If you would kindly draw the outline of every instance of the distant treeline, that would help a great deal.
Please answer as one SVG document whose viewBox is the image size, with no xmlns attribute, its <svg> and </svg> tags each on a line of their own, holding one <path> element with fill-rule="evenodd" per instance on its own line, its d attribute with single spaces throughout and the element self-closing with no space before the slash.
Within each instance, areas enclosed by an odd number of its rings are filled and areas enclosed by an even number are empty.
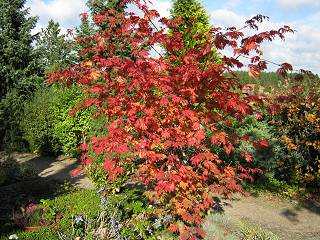
<svg viewBox="0 0 320 240">
<path fill-rule="evenodd" d="M 291 73 L 285 78 L 279 75 L 278 73 L 274 72 L 261 72 L 258 81 L 253 78 L 249 76 L 248 72 L 244 71 L 238 71 L 235 73 L 239 76 L 239 81 L 243 84 L 256 84 L 261 86 L 266 87 L 267 90 L 271 88 L 278 89 L 282 87 L 288 82 L 293 84 L 296 80 L 297 73 Z M 320 79 L 318 75 L 316 75 L 312 78 L 313 77 L 304 76 L 304 87 L 314 86 L 315 85 L 320 84 Z"/>
</svg>

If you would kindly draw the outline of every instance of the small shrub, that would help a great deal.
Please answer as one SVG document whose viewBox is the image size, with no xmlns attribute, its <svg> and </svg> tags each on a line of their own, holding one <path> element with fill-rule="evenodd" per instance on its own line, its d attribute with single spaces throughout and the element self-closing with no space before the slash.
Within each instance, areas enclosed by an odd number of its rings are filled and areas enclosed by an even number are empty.
<svg viewBox="0 0 320 240">
<path fill-rule="evenodd" d="M 23 209 L 22 207 L 22 212 L 18 214 L 15 213 L 13 217 L 15 224 L 17 224 L 20 228 L 24 229 L 28 227 L 33 227 L 46 226 L 50 224 L 50 222 L 46 217 L 46 209 L 40 205 L 32 204 L 34 203 L 28 203 Z"/>
<path fill-rule="evenodd" d="M 272 172 L 276 164 L 275 153 L 279 146 L 279 142 L 276 137 L 275 128 L 266 121 L 262 120 L 258 120 L 257 118 L 253 116 L 248 118 L 242 123 L 235 126 L 235 130 L 238 135 L 242 137 L 247 136 L 252 141 L 240 141 L 236 148 L 237 153 L 246 152 L 253 156 L 253 162 L 254 166 L 261 169 L 265 172 Z M 253 143 L 257 142 L 263 140 L 267 140 L 268 146 L 261 148 L 257 148 Z"/>
<path fill-rule="evenodd" d="M 102 227 L 107 230 L 104 237 L 111 236 L 115 239 L 142 239 L 140 240 L 148 239 L 152 240 L 159 239 L 164 239 L 161 237 L 166 236 L 166 239 L 174 239 L 174 237 L 170 235 L 168 231 L 165 230 L 174 219 L 171 215 L 156 208 L 149 202 L 143 192 L 143 191 L 131 186 L 131 187 L 124 189 L 119 193 L 107 194 L 103 195 L 102 198 L 101 204 L 104 211 L 102 214 L 103 218 L 103 222 L 100 223 L 100 228 Z M 98 228 L 97 232 L 101 232 Z M 104 238 L 101 235 L 100 238 Z"/>
</svg>

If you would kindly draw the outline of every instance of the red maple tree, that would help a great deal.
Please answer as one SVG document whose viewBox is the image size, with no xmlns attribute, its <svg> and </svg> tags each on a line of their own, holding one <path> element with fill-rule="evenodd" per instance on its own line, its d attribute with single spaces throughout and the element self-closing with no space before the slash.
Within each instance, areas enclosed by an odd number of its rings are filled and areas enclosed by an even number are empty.
<svg viewBox="0 0 320 240">
<path fill-rule="evenodd" d="M 142 17 L 131 13 L 119 13 L 114 10 L 102 12 L 93 18 L 97 26 L 104 24 L 109 26 L 90 38 L 77 39 L 77 41 L 90 42 L 90 47 L 81 52 L 93 56 L 79 64 L 52 74 L 49 82 L 58 81 L 78 84 L 90 95 L 73 111 L 94 106 L 96 110 L 95 116 L 104 116 L 107 135 L 100 137 L 92 136 L 89 144 L 83 147 L 104 158 L 104 167 L 107 180 L 112 182 L 126 175 L 145 184 L 149 193 L 157 195 L 157 201 L 185 224 L 182 229 L 173 223 L 169 229 L 180 234 L 181 239 L 202 239 L 205 234 L 201 226 L 205 214 L 214 204 L 212 192 L 229 197 L 235 192 L 243 192 L 240 184 L 243 179 L 251 179 L 250 174 L 260 170 L 249 167 L 252 157 L 245 151 L 238 156 L 244 160 L 239 164 L 233 164 L 235 145 L 241 140 L 251 141 L 248 137 L 241 138 L 232 131 L 232 122 L 241 122 L 249 115 L 259 115 L 255 107 L 263 104 L 263 95 L 246 95 L 241 92 L 241 87 L 234 73 L 234 69 L 244 66 L 238 57 L 243 56 L 251 58 L 250 74 L 255 77 L 267 67 L 267 62 L 261 58 L 260 44 L 265 41 L 271 41 L 276 37 L 284 38 L 282 34 L 293 31 L 286 26 L 277 30 L 268 31 L 247 36 L 240 30 L 233 28 L 226 29 L 212 28 L 210 35 L 206 36 L 207 40 L 177 57 L 174 53 L 184 48 L 180 32 L 174 32 L 181 20 L 159 19 L 165 28 L 156 29 L 151 21 L 160 17 L 156 10 L 150 10 L 143 0 L 123 0 L 122 5 L 133 3 L 144 13 Z M 234 56 L 230 57 L 220 55 L 221 61 L 215 62 L 208 61 L 214 47 L 219 51 L 227 47 L 233 48 Z M 246 22 L 246 27 L 258 30 L 257 24 L 267 18 L 259 15 Z M 85 151 L 82 159 L 85 164 L 91 164 L 96 161 Z M 166 54 L 152 55 L 150 49 L 157 51 L 155 45 L 161 46 Z M 291 65 L 285 64 L 279 69 L 282 73 L 291 69 Z M 166 28 L 171 28 L 171 34 L 166 34 Z M 264 140 L 260 146 L 268 144 Z M 129 165 L 131 170 L 127 171 Z"/>
</svg>

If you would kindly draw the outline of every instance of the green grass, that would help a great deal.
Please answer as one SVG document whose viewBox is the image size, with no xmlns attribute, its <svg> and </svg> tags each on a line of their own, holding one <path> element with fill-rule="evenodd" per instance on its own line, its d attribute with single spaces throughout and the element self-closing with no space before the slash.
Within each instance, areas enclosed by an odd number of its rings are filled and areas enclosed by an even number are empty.
<svg viewBox="0 0 320 240">
<path fill-rule="evenodd" d="M 98 217 L 100 209 L 100 198 L 96 191 L 92 190 L 81 190 L 76 192 L 70 193 L 60 196 L 48 201 L 48 202 L 55 210 L 61 214 L 62 218 L 58 220 L 56 226 L 43 227 L 39 230 L 32 232 L 25 232 L 18 229 L 4 235 L 0 235 L 0 239 L 3 240 L 7 239 L 12 234 L 17 234 L 20 240 L 44 240 L 42 239 L 58 240 L 58 232 L 62 233 L 67 236 L 71 239 L 73 239 L 77 236 L 81 235 L 81 233 L 73 223 L 74 216 L 78 215 L 83 217 L 87 222 L 91 222 Z M 91 239 L 88 235 L 86 239 Z"/>
</svg>

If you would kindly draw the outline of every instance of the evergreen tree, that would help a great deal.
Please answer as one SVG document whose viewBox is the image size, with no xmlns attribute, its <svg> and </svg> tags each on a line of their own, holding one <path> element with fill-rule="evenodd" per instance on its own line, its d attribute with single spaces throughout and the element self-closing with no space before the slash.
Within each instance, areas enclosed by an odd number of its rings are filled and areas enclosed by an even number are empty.
<svg viewBox="0 0 320 240">
<path fill-rule="evenodd" d="M 106 11 L 111 10 L 116 10 L 117 12 L 124 13 L 125 11 L 126 5 L 122 4 L 123 1 L 119 0 L 88 0 L 87 5 L 89 9 L 89 13 L 81 14 L 81 24 L 76 30 L 75 39 L 76 37 L 77 41 L 74 47 L 76 50 L 81 61 L 82 59 L 88 58 L 92 55 L 91 53 L 83 54 L 79 54 L 80 50 L 91 48 L 89 47 L 94 47 L 95 43 L 90 40 L 90 37 L 92 37 L 99 32 L 102 32 L 109 27 L 108 23 L 103 22 L 97 26 L 94 22 L 94 17 L 97 15 L 102 14 Z M 122 51 L 122 55 L 128 56 L 130 54 L 131 50 L 130 46 L 126 46 L 128 47 Z M 116 27 L 121 27 L 121 23 L 117 23 Z M 107 56 L 107 53 L 104 53 L 103 56 Z M 110 41 L 114 41 L 111 38 Z M 119 47 L 120 45 L 123 43 L 119 43 Z"/>
<path fill-rule="evenodd" d="M 120 0 L 90 0 L 87 2 L 87 6 L 88 6 L 90 10 L 91 16 L 93 16 L 108 10 L 115 10 L 119 12 L 124 13 L 125 11 L 125 5 L 122 4 Z"/>
<path fill-rule="evenodd" d="M 88 57 L 91 55 L 89 54 L 82 54 L 80 53 L 81 51 L 90 47 L 93 47 L 94 45 L 85 39 L 90 39 L 90 37 L 93 37 L 97 32 L 92 22 L 92 17 L 88 13 L 84 13 L 82 14 L 81 15 L 81 24 L 75 30 L 75 36 L 74 36 L 77 41 L 74 42 L 73 46 L 72 46 L 76 53 L 76 54 L 73 59 L 73 62 L 76 64 Z"/>
<path fill-rule="evenodd" d="M 32 45 L 34 38 L 31 34 L 31 30 L 34 28 L 38 18 L 28 16 L 28 9 L 24 9 L 25 0 L 0 0 L 0 100 L 4 97 L 10 89 L 14 88 L 20 82 L 22 82 L 32 75 L 40 73 L 36 63 Z"/>
<path fill-rule="evenodd" d="M 177 53 L 177 55 L 181 54 L 185 52 L 189 49 L 191 49 L 202 43 L 206 40 L 206 35 L 210 34 L 211 25 L 210 24 L 210 19 L 206 10 L 201 4 L 199 0 L 173 0 L 173 7 L 170 12 L 171 14 L 171 19 L 180 18 L 184 21 L 174 30 L 181 33 L 184 45 L 184 51 L 180 53 Z M 212 57 L 211 61 L 214 61 L 218 59 L 217 54 L 215 48 L 212 51 Z M 203 36 L 202 37 L 195 39 L 194 36 L 198 34 Z M 172 30 L 170 33 L 172 34 Z"/>
<path fill-rule="evenodd" d="M 38 52 L 39 56 L 38 60 L 44 70 L 45 73 L 49 73 L 61 68 L 69 63 L 70 63 L 71 48 L 68 44 L 67 39 L 66 41 L 65 35 L 61 34 L 60 24 L 51 20 L 50 20 L 46 29 L 42 29 L 41 33 L 39 35 L 36 46 L 36 51 Z"/>
<path fill-rule="evenodd" d="M 16 149 L 21 147 L 22 134 L 19 128 L 19 121 L 21 117 L 25 100 L 31 97 L 35 89 L 43 79 L 41 78 L 42 72 L 36 60 L 37 56 L 32 45 L 35 38 L 31 33 L 37 21 L 37 17 L 30 17 L 28 10 L 24 8 L 25 0 L 0 0 L 0 148 L 4 146 L 7 148 Z"/>
</svg>

